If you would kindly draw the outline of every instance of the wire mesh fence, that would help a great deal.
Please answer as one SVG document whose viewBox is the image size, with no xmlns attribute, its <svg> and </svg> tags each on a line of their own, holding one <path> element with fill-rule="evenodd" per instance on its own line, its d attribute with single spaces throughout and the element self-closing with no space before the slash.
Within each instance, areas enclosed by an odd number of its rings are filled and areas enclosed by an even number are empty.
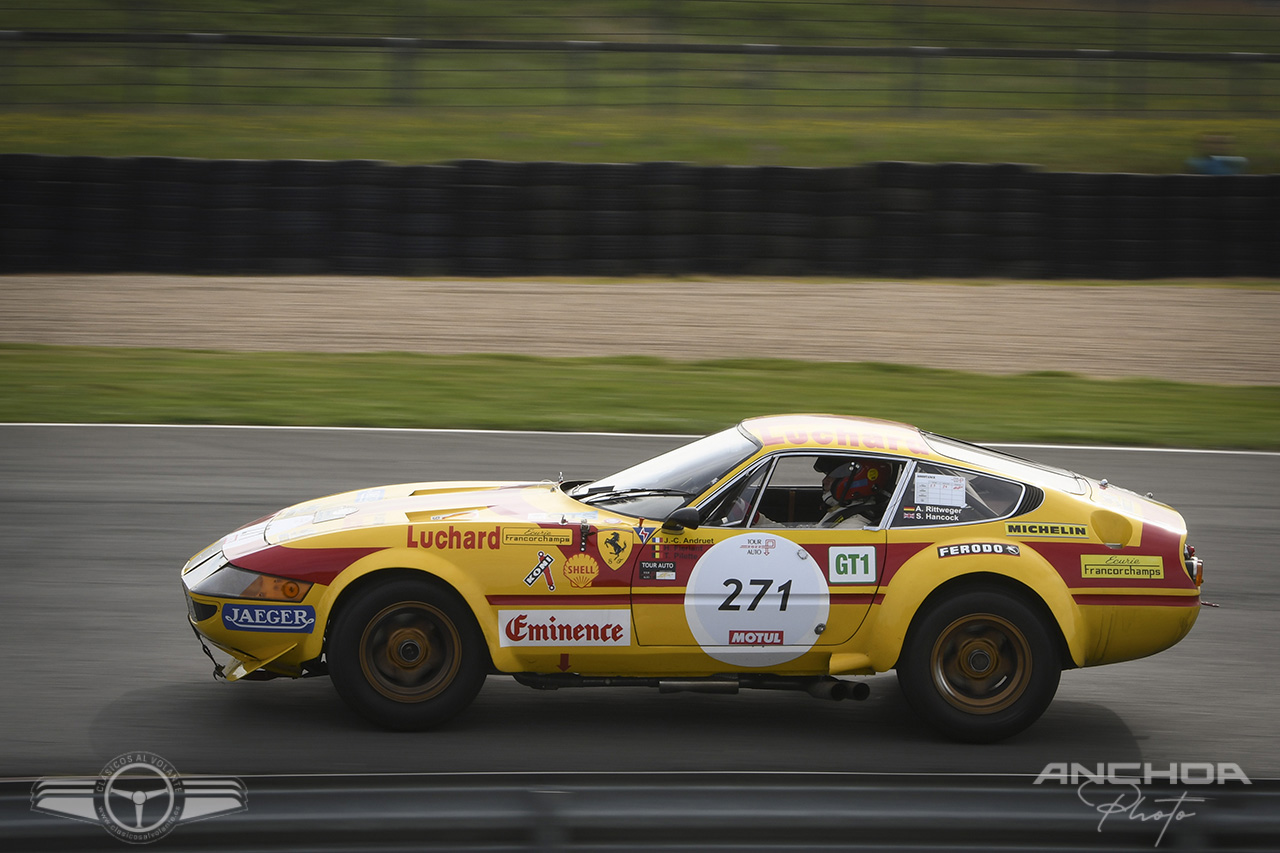
<svg viewBox="0 0 1280 853">
<path fill-rule="evenodd" d="M 0 6 L 0 107 L 263 107 L 538 108 L 542 107 L 769 108 L 863 111 L 955 111 L 1211 114 L 1280 112 L 1280 0 L 1041 0 L 932 0 L 926 3 L 901 0 L 635 0 L 560 2 L 382 0 L 360 6 L 317 0 L 302 14 L 286 2 L 223 2 L 215 9 L 143 0 L 111 3 L 106 0 L 15 0 Z"/>
</svg>

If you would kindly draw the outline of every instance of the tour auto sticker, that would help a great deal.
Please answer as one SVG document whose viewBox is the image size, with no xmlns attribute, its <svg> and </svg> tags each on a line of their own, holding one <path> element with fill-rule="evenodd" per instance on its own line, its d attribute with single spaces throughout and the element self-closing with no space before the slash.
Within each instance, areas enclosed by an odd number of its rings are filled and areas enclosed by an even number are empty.
<svg viewBox="0 0 1280 853">
<path fill-rule="evenodd" d="M 720 662 L 744 666 L 770 666 L 794 660 L 810 650 L 818 638 L 818 629 L 828 621 L 830 600 L 826 574 L 803 548 L 785 537 L 752 533 L 730 537 L 710 547 L 695 564 L 687 585 L 684 602 L 686 617 L 693 636 L 705 653 Z"/>
</svg>

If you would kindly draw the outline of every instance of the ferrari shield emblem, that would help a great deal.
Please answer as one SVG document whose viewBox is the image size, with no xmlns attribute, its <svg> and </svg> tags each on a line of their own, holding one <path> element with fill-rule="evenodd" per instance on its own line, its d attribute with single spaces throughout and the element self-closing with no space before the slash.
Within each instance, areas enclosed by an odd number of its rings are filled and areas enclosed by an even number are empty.
<svg viewBox="0 0 1280 853">
<path fill-rule="evenodd" d="M 626 563 L 633 547 L 634 539 L 633 532 L 629 529 L 603 529 L 598 532 L 598 546 L 601 557 L 610 569 L 616 571 L 623 567 Z"/>
</svg>

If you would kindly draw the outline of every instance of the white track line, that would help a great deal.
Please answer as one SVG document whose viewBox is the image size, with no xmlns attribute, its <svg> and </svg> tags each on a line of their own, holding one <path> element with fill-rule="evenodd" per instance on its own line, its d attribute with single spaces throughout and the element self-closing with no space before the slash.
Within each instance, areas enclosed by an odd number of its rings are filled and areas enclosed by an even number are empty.
<svg viewBox="0 0 1280 853">
<path fill-rule="evenodd" d="M 463 429 L 270 425 L 168 424 L 16 422 L 0 422 L 0 427 L 117 428 L 294 431 L 317 431 L 424 434 L 567 436 L 673 439 L 694 439 L 702 436 L 691 434 L 674 434 L 537 430 Z M 1274 457 L 1280 456 L 1280 452 L 1267 451 L 1127 446 L 974 442 L 978 444 L 996 448 L 1066 450 L 1075 451 L 1112 451 L 1136 453 L 1174 453 Z"/>
</svg>

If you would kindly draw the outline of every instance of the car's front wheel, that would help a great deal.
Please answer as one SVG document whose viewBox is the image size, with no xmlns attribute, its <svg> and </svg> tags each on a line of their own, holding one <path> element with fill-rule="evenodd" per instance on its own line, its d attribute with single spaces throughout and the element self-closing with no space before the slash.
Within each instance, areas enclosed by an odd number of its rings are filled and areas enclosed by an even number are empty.
<svg viewBox="0 0 1280 853">
<path fill-rule="evenodd" d="M 951 737 L 968 742 L 993 742 L 1014 735 L 1035 722 L 1054 699 L 1062 667 L 1046 618 L 1022 598 L 998 589 L 974 588 L 937 602 L 920 614 L 910 630 L 897 667 L 898 680 L 909 703 L 932 726 Z"/>
<path fill-rule="evenodd" d="M 383 727 L 401 730 L 421 730 L 441 724 L 468 707 L 485 681 L 487 656 L 483 638 L 468 607 L 457 594 L 437 580 L 400 577 L 361 590 L 337 613 L 328 639 L 327 657 L 331 679 L 339 695 L 357 712 Z"/>
</svg>

